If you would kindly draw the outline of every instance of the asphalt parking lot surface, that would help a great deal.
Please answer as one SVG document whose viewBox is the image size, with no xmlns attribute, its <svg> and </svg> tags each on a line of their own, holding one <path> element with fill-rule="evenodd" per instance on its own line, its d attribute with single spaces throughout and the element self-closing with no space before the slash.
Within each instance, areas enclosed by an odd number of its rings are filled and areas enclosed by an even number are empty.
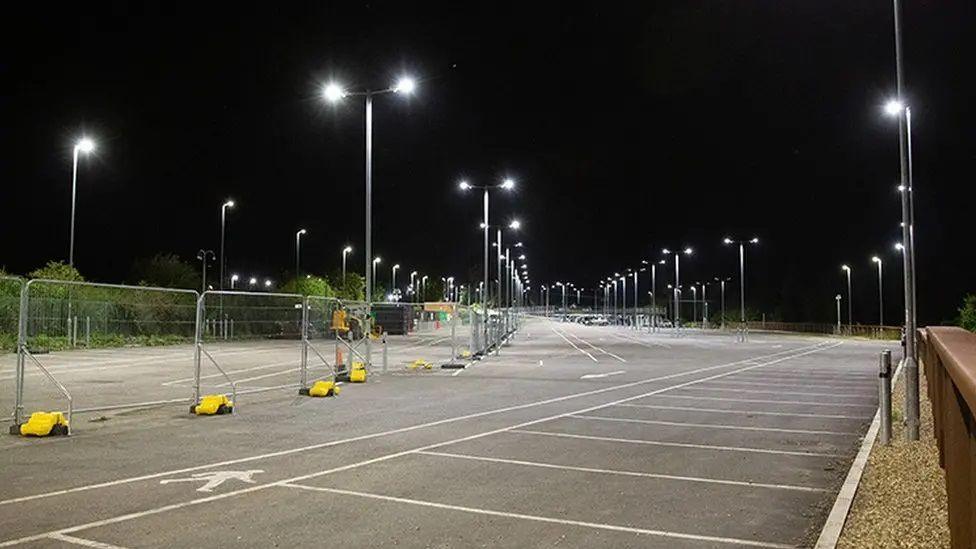
<svg viewBox="0 0 976 549">
<path fill-rule="evenodd" d="M 507 347 L 463 370 L 409 369 L 406 365 L 417 357 L 436 362 L 451 353 L 434 335 L 391 342 L 389 372 L 372 374 L 367 384 L 345 385 L 337 398 L 312 399 L 295 394 L 297 347 L 288 342 L 225 345 L 214 350 L 235 378 L 266 376 L 241 383 L 249 388 L 283 386 L 240 396 L 234 415 L 203 417 L 189 415 L 183 403 L 76 414 L 71 437 L 36 439 L 5 436 L 0 444 L 0 547 L 177 547 L 233 544 L 246 547 L 343 545 L 361 547 L 789 547 L 812 544 L 877 408 L 877 342 L 759 333 L 742 342 L 725 333 L 655 333 L 530 319 Z M 124 355 L 86 351 L 83 359 L 52 355 L 48 358 L 79 403 L 160 396 L 186 399 L 193 348 L 130 349 Z M 0 390 L 10 392 L 11 357 L 3 357 Z M 96 373 L 109 382 L 91 381 Z"/>
</svg>

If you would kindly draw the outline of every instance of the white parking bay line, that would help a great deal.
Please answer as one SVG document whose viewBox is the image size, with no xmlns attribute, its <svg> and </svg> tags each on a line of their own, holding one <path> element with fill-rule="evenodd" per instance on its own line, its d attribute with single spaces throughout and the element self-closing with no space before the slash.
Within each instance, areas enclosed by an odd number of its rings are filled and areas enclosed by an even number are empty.
<svg viewBox="0 0 976 549">
<path fill-rule="evenodd" d="M 539 522 L 629 533 L 716 543 L 723 543 L 756 547 L 777 548 L 791 548 L 795 546 L 768 542 L 675 532 L 572 520 L 461 506 L 421 500 L 388 496 L 379 494 L 287 483 L 282 486 L 304 490 L 360 497 L 391 502 L 484 515 L 533 521 Z"/>
<path fill-rule="evenodd" d="M 95 541 L 59 533 L 54 533 L 47 536 L 50 539 L 81 546 L 99 549 L 126 549 L 126 548 L 119 546 Z"/>
<path fill-rule="evenodd" d="M 623 370 L 619 370 L 617 371 L 609 372 L 605 373 L 587 374 L 580 376 L 580 379 L 595 379 L 604 378 L 612 376 L 627 373 Z"/>
<path fill-rule="evenodd" d="M 793 405 L 817 406 L 854 407 L 876 409 L 876 405 L 851 404 L 843 403 L 826 403 L 810 401 L 784 400 L 752 399 L 746 399 L 726 397 L 710 397 L 690 395 L 666 395 L 662 394 L 653 396 L 665 398 L 675 398 L 697 400 L 728 401 L 733 402 L 758 403 L 765 403 Z"/>
<path fill-rule="evenodd" d="M 654 420 L 582 415 L 569 415 L 570 418 L 600 421 L 658 425 L 668 426 L 702 428 L 724 430 L 736 430 L 770 432 L 798 434 L 823 435 L 848 436 L 857 436 L 859 433 L 816 430 L 808 430 L 746 426 L 740 426 L 724 424 L 708 424 Z"/>
<path fill-rule="evenodd" d="M 513 429 L 508 432 L 564 438 L 633 444 L 697 449 L 723 451 L 785 455 L 812 457 L 840 458 L 845 456 L 841 454 L 767 449 L 744 447 L 739 447 L 672 442 L 642 439 L 631 439 L 615 437 L 608 437 L 555 432 L 517 429 Z"/>
<path fill-rule="evenodd" d="M 808 492 L 826 492 L 826 489 L 805 486 L 774 484 L 711 478 L 641 472 L 616 470 L 564 465 L 541 462 L 517 460 L 462 454 L 427 451 L 421 451 L 417 454 L 516 465 L 591 473 L 661 479 L 670 480 L 760 488 L 790 490 Z"/>
<path fill-rule="evenodd" d="M 845 419 L 864 420 L 871 419 L 871 416 L 859 416 L 824 414 L 814 414 L 787 412 L 781 412 L 750 410 L 725 409 L 705 408 L 658 405 L 636 404 L 625 403 L 617 406 L 639 408 L 669 410 L 713 413 L 730 414 L 757 415 L 779 416 L 813 418 L 832 419 Z"/>
<path fill-rule="evenodd" d="M 607 351 L 601 348 L 596 346 L 584 339 L 572 333 L 573 332 L 566 331 L 566 333 L 578 341 L 588 346 L 592 349 L 614 358 L 621 362 L 627 362 L 625 359 L 613 353 Z"/>
<path fill-rule="evenodd" d="M 748 393 L 768 394 L 789 395 L 824 396 L 843 398 L 863 398 L 868 394 L 874 394 L 868 390 L 863 393 L 833 393 L 811 392 L 784 391 L 764 390 L 742 389 L 718 387 L 703 386 L 701 387 L 695 387 L 694 390 L 723 391 L 727 392 Z"/>
<path fill-rule="evenodd" d="M 796 388 L 836 389 L 862 389 L 866 392 L 871 391 L 877 384 L 844 385 L 838 384 L 794 384 L 782 383 L 774 381 L 768 382 L 744 381 L 733 380 L 723 380 L 715 383 L 726 385 L 756 387 Z"/>
<path fill-rule="evenodd" d="M 593 362 L 599 362 L 593 355 L 579 347 L 554 328 L 551 328 L 553 332 L 568 343 L 575 349 L 589 357 Z"/>
</svg>

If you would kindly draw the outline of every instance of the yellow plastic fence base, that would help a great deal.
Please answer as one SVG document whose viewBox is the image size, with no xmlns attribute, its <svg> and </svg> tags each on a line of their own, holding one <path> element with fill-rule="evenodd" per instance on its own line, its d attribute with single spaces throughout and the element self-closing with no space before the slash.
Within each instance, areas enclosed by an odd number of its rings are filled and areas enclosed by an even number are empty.
<svg viewBox="0 0 976 549">
<path fill-rule="evenodd" d="M 219 415 L 233 413 L 234 403 L 228 399 L 226 395 L 220 394 L 206 395 L 202 397 L 199 403 L 191 407 L 189 412 L 199 415 Z"/>
<path fill-rule="evenodd" d="M 321 381 L 316 381 L 308 391 L 308 395 L 314 397 L 325 397 L 338 395 L 340 391 L 340 387 L 336 385 L 333 381 L 329 381 L 319 380 Z"/>
<path fill-rule="evenodd" d="M 27 422 L 19 426 L 19 431 L 22 436 L 33 436 L 42 437 L 52 435 L 68 435 L 68 422 L 61 412 L 33 412 Z"/>
<path fill-rule="evenodd" d="M 367 374 L 365 368 L 361 366 L 358 368 L 354 367 L 349 376 L 349 381 L 352 383 L 362 383 L 366 382 Z"/>
<path fill-rule="evenodd" d="M 418 359 L 414 361 L 409 365 L 409 369 L 428 369 L 428 370 L 433 368 L 433 364 L 423 359 Z"/>
</svg>

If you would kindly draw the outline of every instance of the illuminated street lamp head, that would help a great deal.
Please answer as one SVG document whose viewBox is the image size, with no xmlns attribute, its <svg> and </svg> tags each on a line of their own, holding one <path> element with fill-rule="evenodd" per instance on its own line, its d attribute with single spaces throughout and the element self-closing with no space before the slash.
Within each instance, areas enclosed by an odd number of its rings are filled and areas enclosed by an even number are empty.
<svg viewBox="0 0 976 549">
<path fill-rule="evenodd" d="M 669 249 L 667 248 L 663 248 L 661 253 L 667 255 L 671 253 Z"/>
<path fill-rule="evenodd" d="M 693 249 L 690 247 L 688 247 L 684 249 L 683 252 L 685 255 L 690 255 L 693 253 Z"/>
<path fill-rule="evenodd" d="M 464 191 L 468 190 L 472 187 L 471 186 L 467 181 L 461 181 L 459 184 L 459 188 Z"/>
<path fill-rule="evenodd" d="M 896 116 L 900 114 L 904 109 L 903 103 L 895 99 L 892 99 L 887 102 L 884 107 L 885 113 L 890 116 Z"/>
<path fill-rule="evenodd" d="M 224 203 L 224 207 L 231 208 L 232 208 L 236 205 L 235 204 L 234 200 L 230 199 L 229 199 Z"/>
<path fill-rule="evenodd" d="M 844 264 L 846 265 L 842 265 L 841 268 L 843 271 L 850 272 L 851 270 L 851 269 L 848 265 Z"/>
<path fill-rule="evenodd" d="M 902 251 L 904 247 L 902 243 L 898 242 L 894 244 L 894 249 L 900 251 Z"/>
<path fill-rule="evenodd" d="M 835 300 L 839 302 L 842 298 L 840 294 L 836 294 L 838 295 L 835 295 Z"/>
<path fill-rule="evenodd" d="M 479 228 L 483 229 L 487 228 L 487 226 L 484 222 L 480 222 L 482 223 L 479 223 Z"/>
<path fill-rule="evenodd" d="M 412 276 L 416 276 L 418 273 L 417 271 L 413 271 L 409 274 Z"/>
<path fill-rule="evenodd" d="M 524 261 L 526 258 L 527 257 L 523 254 L 522 254 L 518 256 L 518 259 Z"/>
<path fill-rule="evenodd" d="M 255 285 L 257 282 L 257 278 L 255 277 L 251 277 L 249 280 L 249 284 L 251 285 Z"/>
<path fill-rule="evenodd" d="M 875 263 L 881 263 L 881 259 L 877 256 L 874 256 L 870 259 Z"/>
<path fill-rule="evenodd" d="M 520 221 L 516 220 L 514 220 L 507 226 L 511 229 L 515 229 L 516 230 L 520 228 Z"/>
<path fill-rule="evenodd" d="M 381 262 L 381 258 L 380 257 L 376 257 L 373 259 L 373 263 L 376 264 L 380 263 Z"/>
<path fill-rule="evenodd" d="M 508 190 L 510 190 L 514 188 L 515 184 L 514 180 L 510 178 L 506 178 L 501 185 L 501 188 Z"/>
<path fill-rule="evenodd" d="M 754 244 L 758 244 L 759 242 L 759 238 L 757 237 L 753 237 L 749 242 Z"/>
<path fill-rule="evenodd" d="M 663 259 L 658 261 L 658 264 L 662 264 L 662 265 L 666 264 L 665 259 L 664 261 Z"/>
<path fill-rule="evenodd" d="M 85 137 L 78 141 L 75 148 L 80 152 L 89 153 L 93 151 L 95 146 L 93 141 L 89 138 Z"/>
<path fill-rule="evenodd" d="M 269 279 L 266 279 L 264 284 L 266 288 L 267 287 L 270 287 L 272 283 L 273 282 Z"/>
<path fill-rule="evenodd" d="M 299 235 L 303 235 L 307 233 L 307 230 L 305 229 L 301 229 L 296 233 Z"/>
<path fill-rule="evenodd" d="M 231 277 L 231 281 L 236 282 L 240 278 L 238 274 L 233 274 Z"/>
<path fill-rule="evenodd" d="M 416 85 L 415 80 L 409 77 L 401 77 L 392 90 L 397 93 L 407 94 L 411 94 L 415 91 Z"/>
<path fill-rule="evenodd" d="M 519 248 L 523 247 L 523 243 L 521 242 L 517 242 L 514 246 L 515 248 Z"/>
<path fill-rule="evenodd" d="M 726 244 L 730 244 L 733 243 L 732 239 L 731 239 L 727 237 L 722 241 Z"/>
<path fill-rule="evenodd" d="M 351 253 L 353 250 L 354 249 L 350 246 L 346 246 L 343 250 L 344 253 Z"/>
<path fill-rule="evenodd" d="M 324 87 L 323 92 L 323 97 L 327 100 L 334 103 L 340 100 L 345 97 L 346 93 L 338 84 L 334 83 L 329 83 Z"/>
<path fill-rule="evenodd" d="M 392 266 L 393 271 L 394 270 L 396 270 L 400 269 L 400 265 L 398 264 L 396 264 Z"/>
</svg>

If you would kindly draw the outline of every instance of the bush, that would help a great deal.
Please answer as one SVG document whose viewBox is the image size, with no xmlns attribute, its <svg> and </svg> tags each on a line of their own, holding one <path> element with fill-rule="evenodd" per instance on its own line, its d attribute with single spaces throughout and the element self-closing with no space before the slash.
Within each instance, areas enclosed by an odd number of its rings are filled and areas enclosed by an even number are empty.
<svg viewBox="0 0 976 549">
<path fill-rule="evenodd" d="M 969 294 L 964 298 L 963 305 L 959 310 L 959 317 L 958 324 L 965 329 L 976 333 L 976 294 Z"/>
</svg>

